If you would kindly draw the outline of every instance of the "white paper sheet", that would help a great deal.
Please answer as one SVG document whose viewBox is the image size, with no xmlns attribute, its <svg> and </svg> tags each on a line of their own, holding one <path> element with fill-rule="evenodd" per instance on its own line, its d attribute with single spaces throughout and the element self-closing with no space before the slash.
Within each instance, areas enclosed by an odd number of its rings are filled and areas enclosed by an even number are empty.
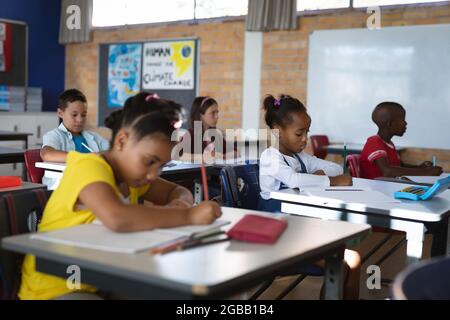
<svg viewBox="0 0 450 320">
<path fill-rule="evenodd" d="M 332 201 L 350 203 L 360 203 L 364 204 L 369 203 L 399 203 L 400 201 L 392 197 L 386 195 L 378 191 L 372 190 L 366 188 L 354 187 L 328 187 L 324 188 L 306 188 L 302 189 L 302 192 L 307 195 Z M 333 191 L 326 191 L 331 190 Z"/>
<path fill-rule="evenodd" d="M 168 243 L 186 238 L 197 232 L 205 232 L 209 230 L 216 230 L 230 222 L 223 220 L 216 220 L 213 224 L 204 226 L 205 225 L 186 226 L 148 231 L 125 233 L 118 233 L 110 230 L 98 222 L 89 224 L 85 224 L 77 226 L 49 232 L 32 234 L 31 238 L 51 242 L 113 252 L 134 253 Z"/>
</svg>

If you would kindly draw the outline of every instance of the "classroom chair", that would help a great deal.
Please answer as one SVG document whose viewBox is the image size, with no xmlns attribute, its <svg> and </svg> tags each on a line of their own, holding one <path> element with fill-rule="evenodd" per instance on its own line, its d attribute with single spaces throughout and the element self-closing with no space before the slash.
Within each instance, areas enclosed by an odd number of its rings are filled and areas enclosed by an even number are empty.
<svg viewBox="0 0 450 320">
<path fill-rule="evenodd" d="M 225 166 L 220 173 L 220 178 L 222 186 L 222 201 L 225 206 L 253 210 L 257 210 L 260 191 L 259 180 L 259 164 L 244 164 L 246 165 Z M 308 276 L 324 276 L 324 269 L 315 265 L 310 265 L 302 268 L 295 267 L 279 276 L 285 276 L 300 275 L 295 279 L 274 299 L 281 300 Z M 254 300 L 258 298 L 264 291 L 268 289 L 275 279 L 274 278 L 265 282 L 249 299 Z"/>
<path fill-rule="evenodd" d="M 220 174 L 220 179 L 223 193 L 222 200 L 225 206 L 232 207 L 242 208 L 246 209 L 257 210 L 260 190 L 259 183 L 259 166 L 256 164 L 248 164 L 244 165 L 228 166 L 222 168 Z"/>
<path fill-rule="evenodd" d="M 328 146 L 330 143 L 327 135 L 311 135 L 310 138 L 311 143 L 314 156 L 323 159 L 327 156 L 328 152 L 325 146 Z"/>
<path fill-rule="evenodd" d="M 450 300 L 450 258 L 439 258 L 420 263 L 422 264 L 412 266 L 403 271 L 396 277 L 391 291 L 393 299 L 398 300 Z"/>
<path fill-rule="evenodd" d="M 347 155 L 346 160 L 346 165 L 351 176 L 356 178 L 360 178 L 360 155 L 358 154 L 353 154 L 351 155 Z"/>
<path fill-rule="evenodd" d="M 44 174 L 44 169 L 39 168 L 35 167 L 35 163 L 38 162 L 42 162 L 42 160 L 40 154 L 40 149 L 33 149 L 31 150 L 26 150 L 24 153 L 24 158 L 26 167 L 30 181 L 34 183 L 42 183 L 42 178 Z"/>
<path fill-rule="evenodd" d="M 0 199 L 0 241 L 5 237 L 37 231 L 37 227 L 41 217 L 48 198 L 52 191 L 37 190 L 33 190 L 25 193 L 11 194 L 3 195 Z M 10 300 L 17 299 L 18 290 L 20 286 L 22 261 L 24 257 L 23 255 L 8 251 L 0 247 L 0 298 Z"/>
</svg>

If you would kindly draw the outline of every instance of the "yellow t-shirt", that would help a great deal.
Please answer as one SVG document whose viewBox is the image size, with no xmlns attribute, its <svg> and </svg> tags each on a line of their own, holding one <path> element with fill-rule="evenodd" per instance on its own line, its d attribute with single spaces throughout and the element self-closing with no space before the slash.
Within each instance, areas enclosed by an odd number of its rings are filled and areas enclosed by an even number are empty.
<svg viewBox="0 0 450 320">
<path fill-rule="evenodd" d="M 97 182 L 103 182 L 109 184 L 115 191 L 119 197 L 120 193 L 115 181 L 113 170 L 103 157 L 97 154 L 86 154 L 74 152 L 69 152 L 67 158 L 67 164 L 62 178 L 58 187 L 52 194 L 45 208 L 41 222 L 38 228 L 38 232 L 45 232 L 93 222 L 96 217 L 89 209 L 76 210 L 74 208 L 81 190 L 90 184 Z M 20 299 L 51 299 L 55 297 L 77 291 L 69 289 L 65 279 L 35 271 L 35 257 L 32 255 L 26 255 L 22 268 L 22 280 L 19 295 Z M 130 188 L 130 204 L 137 204 L 139 197 L 146 193 L 149 188 L 149 185 L 138 188 Z M 97 291 L 94 287 L 82 284 L 80 290 L 91 292 Z M 81 273 L 81 282 L 83 278 Z"/>
</svg>

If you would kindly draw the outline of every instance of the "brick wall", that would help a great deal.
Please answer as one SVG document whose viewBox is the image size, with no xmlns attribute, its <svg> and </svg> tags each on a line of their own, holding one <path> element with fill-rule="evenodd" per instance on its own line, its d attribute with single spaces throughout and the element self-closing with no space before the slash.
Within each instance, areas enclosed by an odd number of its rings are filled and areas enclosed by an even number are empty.
<svg viewBox="0 0 450 320">
<path fill-rule="evenodd" d="M 221 110 L 220 127 L 239 127 L 241 122 L 241 103 L 242 99 L 244 36 L 245 26 L 242 21 L 233 22 L 202 24 L 180 24 L 124 28 L 93 31 L 93 42 L 86 44 L 78 44 L 68 45 L 66 51 L 66 72 L 65 87 L 76 87 L 87 95 L 89 107 L 88 120 L 89 125 L 95 125 L 96 121 L 98 85 L 97 65 L 98 57 L 98 47 L 100 43 L 157 39 L 196 37 L 200 38 L 200 76 L 199 83 L 201 95 L 211 95 L 219 101 Z"/>
<path fill-rule="evenodd" d="M 243 57 L 245 24 L 243 20 L 194 24 L 178 23 L 163 25 L 134 26 L 125 28 L 97 30 L 93 32 L 93 43 L 69 45 L 66 50 L 66 76 L 65 87 L 77 87 L 87 95 L 89 104 L 88 122 L 92 126 L 96 121 L 97 97 L 97 72 L 98 44 L 107 42 L 196 37 L 200 38 L 200 72 L 199 91 L 201 95 L 211 95 L 219 101 L 221 110 L 219 126 L 223 128 L 237 128 L 241 127 L 243 70 Z M 279 31 L 264 33 L 261 88 L 261 94 L 274 93 L 288 93 L 306 102 L 308 41 L 310 33 L 315 30 L 330 29 L 364 28 L 368 15 L 363 11 L 343 10 L 332 13 L 325 13 L 318 15 L 303 16 L 299 18 L 299 29 L 294 31 Z M 450 5 L 445 6 L 409 7 L 386 10 L 382 10 L 382 27 L 393 26 L 450 23 Z M 404 153 L 405 160 L 417 162 L 423 159 L 430 159 L 432 154 L 436 153 L 441 164 L 450 172 L 450 151 L 419 149 L 411 149 Z"/>
</svg>

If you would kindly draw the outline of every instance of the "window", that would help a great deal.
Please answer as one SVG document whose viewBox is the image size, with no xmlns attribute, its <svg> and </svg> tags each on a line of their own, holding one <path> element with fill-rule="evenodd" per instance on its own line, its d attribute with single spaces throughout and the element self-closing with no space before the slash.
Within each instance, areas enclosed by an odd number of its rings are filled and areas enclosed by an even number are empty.
<svg viewBox="0 0 450 320">
<path fill-rule="evenodd" d="M 196 0 L 195 18 L 200 19 L 217 17 L 234 16 L 238 16 L 247 15 L 248 9 L 248 0 Z"/>
<path fill-rule="evenodd" d="M 172 0 L 168 1 L 152 0 L 126 0 L 127 7 L 126 8 L 127 24 L 134 24 L 151 23 L 184 20 L 190 20 L 194 19 L 194 0 Z"/>
<path fill-rule="evenodd" d="M 92 24 L 97 27 L 126 25 L 148 23 L 165 22 L 181 20 L 194 20 L 194 7 L 195 9 L 195 18 L 199 19 L 226 16 L 239 16 L 247 14 L 248 2 L 245 0 L 169 0 L 164 1 L 156 0 L 93 0 L 93 19 Z"/>
<path fill-rule="evenodd" d="M 350 7 L 350 1 L 348 0 L 297 0 L 297 11 L 319 10 L 324 9 L 346 8 Z"/>
<path fill-rule="evenodd" d="M 443 2 L 445 1 L 427 0 L 354 0 L 353 3 L 353 7 L 357 8 L 358 7 L 366 7 L 375 6 L 392 5 L 412 4 L 416 3 L 417 4 L 424 3 Z"/>
<path fill-rule="evenodd" d="M 126 6 L 126 1 L 121 1 L 99 0 L 93 0 L 93 9 L 92 26 L 105 26 L 122 25 L 126 24 L 126 20 L 124 14 Z"/>
</svg>

